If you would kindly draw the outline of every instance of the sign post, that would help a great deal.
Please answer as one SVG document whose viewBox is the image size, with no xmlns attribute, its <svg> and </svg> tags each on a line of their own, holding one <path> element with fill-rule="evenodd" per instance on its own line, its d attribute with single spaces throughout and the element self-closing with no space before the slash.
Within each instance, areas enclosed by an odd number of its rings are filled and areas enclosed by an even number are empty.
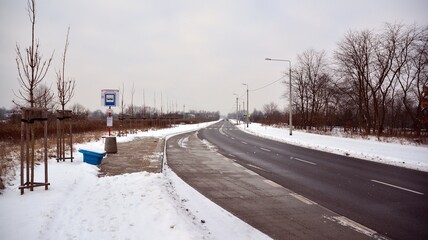
<svg viewBox="0 0 428 240">
<path fill-rule="evenodd" d="M 107 114 L 107 119 L 106 121 L 108 129 L 109 137 L 111 134 L 111 127 L 113 127 L 113 112 L 111 107 L 116 107 L 118 102 L 119 96 L 119 90 L 115 89 L 102 89 L 101 92 L 101 104 L 104 106 L 108 106 L 109 108 Z"/>
<path fill-rule="evenodd" d="M 107 113 L 106 124 L 108 128 L 108 137 L 105 137 L 105 145 L 104 150 L 108 153 L 117 153 L 117 145 L 116 138 L 115 136 L 111 136 L 111 127 L 113 127 L 113 112 L 112 107 L 116 107 L 118 103 L 119 97 L 119 90 L 115 89 L 102 89 L 101 92 L 101 105 L 108 107 Z"/>
<path fill-rule="evenodd" d="M 110 105 L 108 110 L 107 117 L 107 125 L 109 132 L 109 137 L 111 134 L 111 127 L 113 127 L 113 119 L 111 106 Z"/>
</svg>

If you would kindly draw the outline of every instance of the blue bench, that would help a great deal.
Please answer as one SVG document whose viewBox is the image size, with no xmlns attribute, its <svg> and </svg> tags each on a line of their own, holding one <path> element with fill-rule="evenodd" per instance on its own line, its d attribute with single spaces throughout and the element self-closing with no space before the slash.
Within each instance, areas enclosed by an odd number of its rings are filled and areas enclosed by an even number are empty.
<svg viewBox="0 0 428 240">
<path fill-rule="evenodd" d="M 98 151 L 82 149 L 79 149 L 78 151 L 83 154 L 83 161 L 89 164 L 95 165 L 99 165 L 102 161 L 103 157 L 107 154 L 106 153 L 105 151 Z"/>
</svg>

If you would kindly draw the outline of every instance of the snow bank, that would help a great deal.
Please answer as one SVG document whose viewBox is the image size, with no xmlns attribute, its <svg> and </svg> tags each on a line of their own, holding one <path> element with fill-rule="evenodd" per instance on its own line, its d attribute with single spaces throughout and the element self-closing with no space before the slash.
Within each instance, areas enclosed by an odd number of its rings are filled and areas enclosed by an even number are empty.
<svg viewBox="0 0 428 240">
<path fill-rule="evenodd" d="M 239 128 L 251 134 L 296 145 L 319 150 L 363 159 L 423 171 L 428 171 L 428 147 L 424 146 L 405 145 L 397 143 L 391 143 L 381 142 L 371 139 L 356 139 L 307 133 L 300 131 L 293 131 L 293 135 L 289 136 L 289 128 L 278 128 L 266 126 L 252 122 L 247 129 L 245 125 L 238 125 Z"/>
<path fill-rule="evenodd" d="M 75 152 L 75 162 L 63 162 L 57 163 L 55 159 L 49 159 L 49 180 L 51 184 L 47 192 L 42 188 L 35 188 L 33 192 L 26 191 L 24 195 L 20 195 L 19 186 L 19 176 L 0 196 L 0 239 L 228 239 L 267 239 L 268 237 L 219 207 L 190 187 L 178 177 L 167 166 L 164 173 L 148 173 L 144 172 L 97 178 L 99 168 L 82 162 L 82 154 Z M 205 123 L 197 125 L 182 125 L 174 128 L 146 132 L 119 138 L 121 142 L 130 141 L 137 136 L 152 136 L 163 137 L 169 134 L 195 130 L 213 123 Z M 88 148 L 99 149 L 103 147 L 102 139 L 100 141 L 77 145 L 76 148 Z M 36 179 L 43 179 L 43 165 L 35 167 Z"/>
</svg>

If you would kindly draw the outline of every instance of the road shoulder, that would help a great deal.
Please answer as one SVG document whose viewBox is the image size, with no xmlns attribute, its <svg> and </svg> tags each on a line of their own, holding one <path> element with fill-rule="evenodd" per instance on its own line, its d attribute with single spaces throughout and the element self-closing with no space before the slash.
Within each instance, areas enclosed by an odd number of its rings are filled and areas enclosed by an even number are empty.
<svg viewBox="0 0 428 240">
<path fill-rule="evenodd" d="M 191 186 L 217 204 L 249 224 L 275 239 L 369 239 L 377 236 L 375 232 L 334 213 L 299 195 L 275 183 L 264 178 L 252 171 L 219 154 L 208 145 L 199 139 L 195 133 L 189 133 L 170 138 L 167 143 L 167 154 L 168 164 L 176 174 Z"/>
</svg>

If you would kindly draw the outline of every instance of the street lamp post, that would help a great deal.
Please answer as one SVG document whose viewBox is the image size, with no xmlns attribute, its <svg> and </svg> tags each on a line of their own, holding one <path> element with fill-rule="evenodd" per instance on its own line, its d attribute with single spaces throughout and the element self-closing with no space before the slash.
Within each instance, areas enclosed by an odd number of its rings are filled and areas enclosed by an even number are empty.
<svg viewBox="0 0 428 240">
<path fill-rule="evenodd" d="M 289 135 L 292 136 L 292 127 L 293 129 L 292 120 L 292 90 L 291 73 L 291 61 L 289 60 L 279 59 L 265 58 L 265 60 L 272 61 L 279 61 L 288 62 L 289 64 Z"/>
<path fill-rule="evenodd" d="M 244 83 L 242 84 L 247 86 L 247 93 L 246 91 L 247 95 L 247 120 L 246 118 L 247 125 L 247 129 L 249 126 L 249 93 L 248 84 Z"/>
<path fill-rule="evenodd" d="M 235 115 L 238 126 L 239 124 L 238 109 L 238 94 L 234 93 L 234 94 L 236 97 L 236 114 Z"/>
</svg>

